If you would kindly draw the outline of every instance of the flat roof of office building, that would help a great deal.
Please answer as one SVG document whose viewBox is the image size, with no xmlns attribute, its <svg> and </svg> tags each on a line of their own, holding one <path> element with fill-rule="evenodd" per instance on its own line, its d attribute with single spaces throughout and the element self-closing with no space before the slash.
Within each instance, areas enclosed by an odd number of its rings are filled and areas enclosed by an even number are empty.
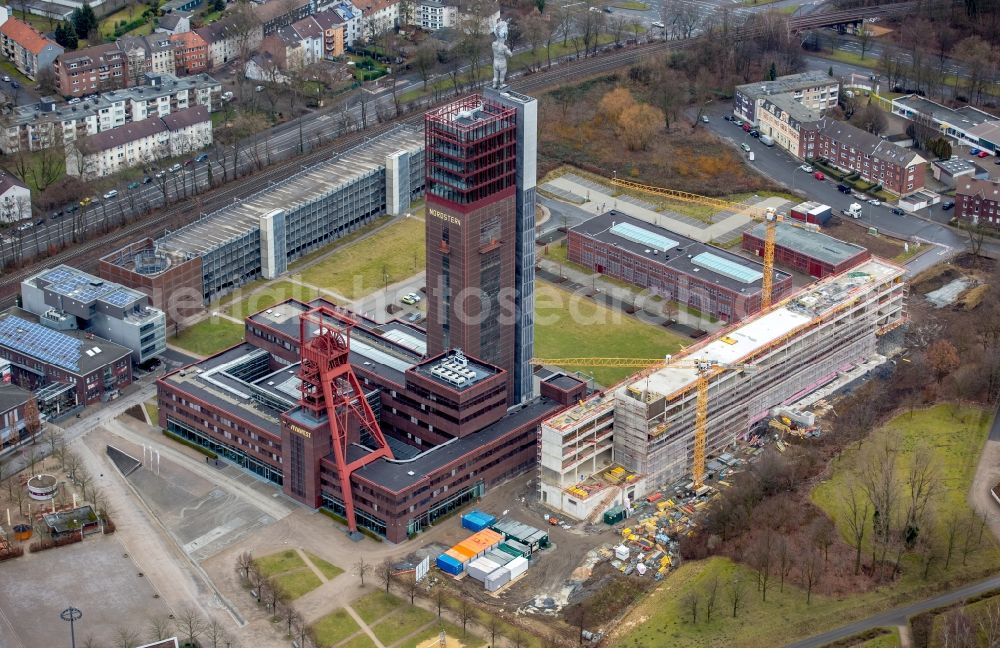
<svg viewBox="0 0 1000 648">
<path fill-rule="evenodd" d="M 259 217 L 279 209 L 289 211 L 318 200 L 334 191 L 384 167 L 386 156 L 399 151 L 417 152 L 423 148 L 423 135 L 418 131 L 405 127 L 400 127 L 345 152 L 334 158 L 317 164 L 273 186 L 263 190 L 239 202 L 206 215 L 198 220 L 159 239 L 158 248 L 170 252 L 193 256 L 200 256 L 232 240 L 259 228 Z"/>
<path fill-rule="evenodd" d="M 831 78 L 825 71 L 812 70 L 805 72 L 782 76 L 772 81 L 762 81 L 739 85 L 737 89 L 747 96 L 763 96 L 803 90 L 813 87 L 835 85 L 839 83 L 836 78 Z"/>
<path fill-rule="evenodd" d="M 787 299 L 768 311 L 755 315 L 734 328 L 717 332 L 694 351 L 678 357 L 662 368 L 640 378 L 626 381 L 619 386 L 618 393 L 625 389 L 666 396 L 688 388 L 696 382 L 698 373 L 691 359 L 720 364 L 737 364 L 787 335 L 792 333 L 843 303 L 856 298 L 870 286 L 880 284 L 904 273 L 903 267 L 874 257 L 848 271 L 834 275 Z"/>
<path fill-rule="evenodd" d="M 449 388 L 459 391 L 463 391 L 482 381 L 503 371 L 502 369 L 467 356 L 459 350 L 450 350 L 415 366 L 413 370 L 421 375 Z"/>
<path fill-rule="evenodd" d="M 673 270 L 725 288 L 731 291 L 751 295 L 760 291 L 763 277 L 763 265 L 731 253 L 723 249 L 705 244 L 683 236 L 672 231 L 629 216 L 617 210 L 611 210 L 574 227 L 569 230 L 638 255 Z M 774 270 L 775 283 L 791 276 L 778 270 Z"/>
<path fill-rule="evenodd" d="M 867 253 L 867 249 L 861 246 L 849 243 L 819 232 L 813 231 L 787 223 L 777 223 L 775 235 L 775 245 L 781 247 L 793 250 L 811 258 L 836 266 L 856 257 Z M 750 235 L 761 240 L 766 239 L 766 225 L 761 223 L 756 225 L 746 232 Z"/>
<path fill-rule="evenodd" d="M 126 308 L 138 301 L 145 305 L 148 299 L 145 294 L 125 286 L 108 281 L 73 267 L 63 264 L 55 267 L 46 269 L 28 278 L 25 282 L 37 288 L 47 290 L 66 298 L 85 304 L 102 301 L 119 308 Z"/>
<path fill-rule="evenodd" d="M 357 470 L 354 474 L 396 492 L 402 491 L 419 483 L 436 470 L 498 439 L 536 418 L 541 420 L 562 408 L 560 404 L 548 398 L 540 397 L 507 414 L 504 418 L 478 432 L 436 446 L 408 460 L 391 460 L 381 459 Z M 354 445 L 361 456 L 369 450 Z"/>
<path fill-rule="evenodd" d="M 132 350 L 80 330 L 56 331 L 40 324 L 37 316 L 13 306 L 0 315 L 0 346 L 6 347 L 51 366 L 55 366 L 79 376 L 83 376 L 131 354 Z"/>
<path fill-rule="evenodd" d="M 893 104 L 901 105 L 920 114 L 928 115 L 941 122 L 947 123 L 957 128 L 967 130 L 985 122 L 996 121 L 996 117 L 971 106 L 964 106 L 957 109 L 953 109 L 918 95 L 908 95 L 891 100 Z"/>
</svg>

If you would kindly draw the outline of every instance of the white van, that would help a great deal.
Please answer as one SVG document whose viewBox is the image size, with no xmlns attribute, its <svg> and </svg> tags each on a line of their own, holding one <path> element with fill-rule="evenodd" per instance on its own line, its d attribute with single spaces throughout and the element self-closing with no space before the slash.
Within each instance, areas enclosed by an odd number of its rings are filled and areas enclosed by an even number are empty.
<svg viewBox="0 0 1000 648">
<path fill-rule="evenodd" d="M 774 140 L 770 137 L 766 135 L 760 135 L 759 139 L 761 143 L 766 146 L 771 147 L 775 144 Z"/>
</svg>

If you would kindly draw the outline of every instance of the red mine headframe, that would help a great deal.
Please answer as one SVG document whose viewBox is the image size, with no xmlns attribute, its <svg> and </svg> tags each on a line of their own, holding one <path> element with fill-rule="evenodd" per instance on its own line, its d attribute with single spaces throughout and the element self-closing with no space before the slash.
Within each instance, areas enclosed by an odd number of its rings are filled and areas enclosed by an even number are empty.
<svg viewBox="0 0 1000 648">
<path fill-rule="evenodd" d="M 301 394 L 300 405 L 317 419 L 327 416 L 349 531 L 357 531 L 350 476 L 354 471 L 383 457 L 393 459 L 392 454 L 349 361 L 350 331 L 357 324 L 354 320 L 325 306 L 321 306 L 310 311 L 300 318 L 301 366 L 299 373 Z M 377 448 L 348 463 L 348 444 L 359 441 L 361 430 L 367 431 Z M 352 413 L 357 422 L 358 428 L 349 427 Z"/>
</svg>

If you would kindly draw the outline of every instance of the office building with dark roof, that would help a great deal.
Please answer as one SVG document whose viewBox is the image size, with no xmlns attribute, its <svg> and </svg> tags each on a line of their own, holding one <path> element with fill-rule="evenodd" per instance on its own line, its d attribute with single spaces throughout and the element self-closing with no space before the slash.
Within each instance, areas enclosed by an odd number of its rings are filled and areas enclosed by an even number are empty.
<svg viewBox="0 0 1000 648">
<path fill-rule="evenodd" d="M 246 342 L 167 375 L 158 381 L 159 424 L 173 433 L 205 447 L 262 478 L 281 486 L 286 494 L 311 507 L 324 507 L 346 518 L 349 505 L 357 524 L 398 543 L 455 509 L 482 496 L 489 489 L 534 467 L 537 458 L 536 436 L 539 422 L 578 400 L 586 391 L 586 383 L 562 374 L 549 375 L 541 384 L 541 396 L 507 410 L 508 379 L 502 368 L 452 349 L 427 358 L 427 340 L 423 330 L 395 320 L 382 324 L 357 317 L 349 334 L 349 363 L 383 437 L 382 441 L 349 425 L 344 446 L 350 492 L 347 498 L 323 408 L 308 407 L 313 390 L 304 387 L 302 336 L 312 341 L 327 325 L 315 326 L 309 318 L 318 310 L 344 313 L 321 298 L 307 304 L 292 299 L 245 318 Z"/>
<path fill-rule="evenodd" d="M 817 231 L 787 223 L 778 223 L 776 227 L 775 246 L 775 263 L 780 264 L 819 279 L 832 274 L 839 274 L 871 258 L 870 252 L 864 247 L 843 241 Z M 763 223 L 743 232 L 742 248 L 763 258 L 764 242 L 767 228 Z"/>
<path fill-rule="evenodd" d="M 39 396 L 40 401 L 61 397 L 60 402 L 69 406 L 88 405 L 117 398 L 122 390 L 132 383 L 131 349 L 102 339 L 81 330 L 55 330 L 41 323 L 38 317 L 24 310 L 13 308 L 0 315 L 0 359 L 10 361 L 15 382 L 22 382 L 34 390 L 44 390 Z"/>
<path fill-rule="evenodd" d="M 760 309 L 763 272 L 762 265 L 719 248 L 690 239 L 663 228 L 612 210 L 571 228 L 568 233 L 568 260 L 602 274 L 648 289 L 654 294 L 727 322 L 735 322 Z M 775 270 L 773 280 L 773 300 L 777 301 L 792 289 L 792 277 L 787 273 Z"/>
</svg>

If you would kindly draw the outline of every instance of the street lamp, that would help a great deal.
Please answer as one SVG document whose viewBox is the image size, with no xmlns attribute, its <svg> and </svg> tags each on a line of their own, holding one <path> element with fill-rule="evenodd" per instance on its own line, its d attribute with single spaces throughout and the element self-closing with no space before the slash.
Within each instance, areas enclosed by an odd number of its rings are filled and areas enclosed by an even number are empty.
<svg viewBox="0 0 1000 648">
<path fill-rule="evenodd" d="M 82 612 L 78 609 L 74 607 L 68 607 L 60 613 L 61 620 L 69 621 L 71 630 L 71 648 L 76 648 L 75 639 L 75 632 L 74 625 L 76 621 L 80 620 L 82 616 Z"/>
</svg>

